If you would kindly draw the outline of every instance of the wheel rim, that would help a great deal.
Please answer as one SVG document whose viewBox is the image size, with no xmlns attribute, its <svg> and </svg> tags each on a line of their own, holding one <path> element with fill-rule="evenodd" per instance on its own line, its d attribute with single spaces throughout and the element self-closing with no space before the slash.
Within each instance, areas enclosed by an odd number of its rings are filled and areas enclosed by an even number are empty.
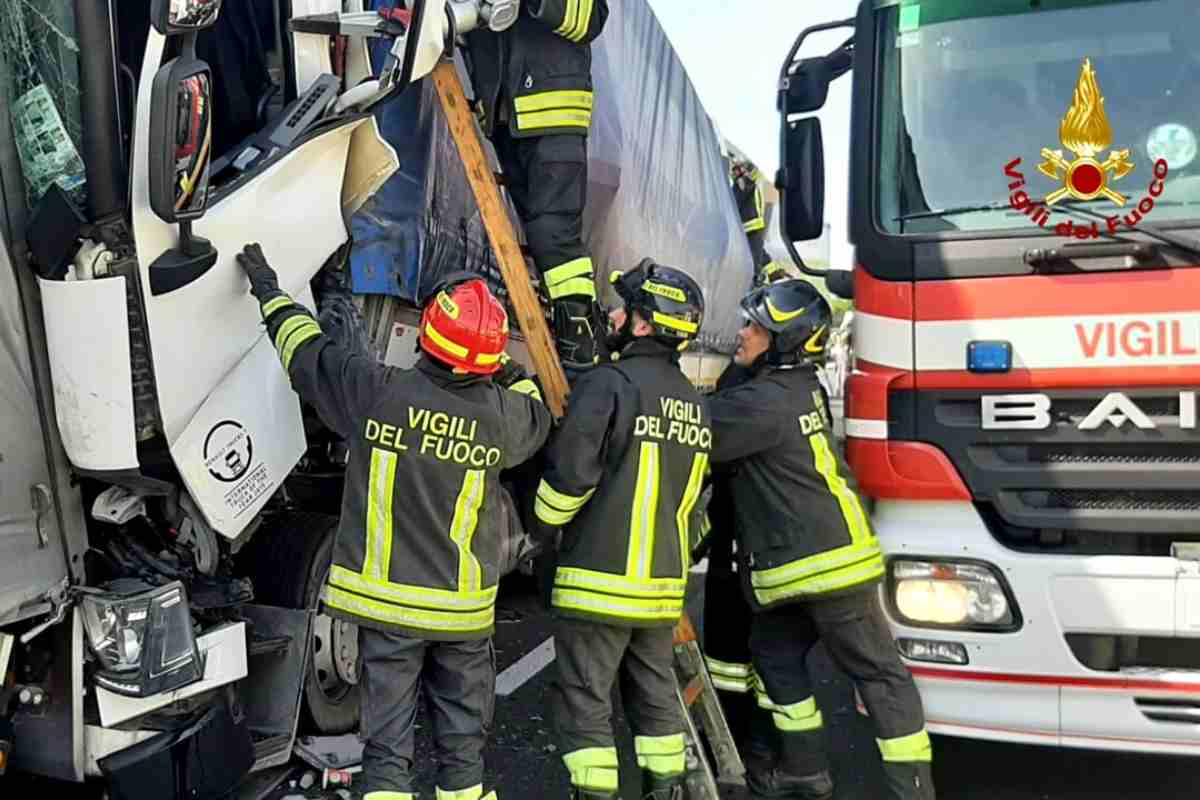
<svg viewBox="0 0 1200 800">
<path fill-rule="evenodd" d="M 311 657 L 317 685 L 324 696 L 334 702 L 344 699 L 358 682 L 358 647 L 357 626 L 319 613 L 314 621 Z M 328 569 L 321 580 L 317 585 L 325 585 Z"/>
</svg>

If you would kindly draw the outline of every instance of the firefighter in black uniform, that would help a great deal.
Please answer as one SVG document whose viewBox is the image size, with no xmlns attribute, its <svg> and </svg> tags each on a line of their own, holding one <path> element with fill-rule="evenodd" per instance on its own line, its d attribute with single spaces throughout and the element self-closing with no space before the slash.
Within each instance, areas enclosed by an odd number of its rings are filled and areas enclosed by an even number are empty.
<svg viewBox="0 0 1200 800">
<path fill-rule="evenodd" d="M 502 531 L 500 471 L 526 461 L 547 439 L 553 421 L 531 379 L 503 356 L 509 328 L 503 307 L 476 276 L 457 274 L 438 287 L 424 309 L 419 340 L 423 355 L 413 369 L 394 369 L 343 349 L 322 332 L 312 315 L 282 291 L 258 244 L 237 255 L 293 387 L 329 427 L 348 441 L 350 450 L 341 515 L 322 604 L 326 614 L 358 624 L 362 665 L 364 752 L 364 800 L 411 800 L 414 729 L 419 693 L 428 701 L 437 744 L 439 800 L 477 800 L 482 796 L 483 750 L 493 706 L 495 667 L 492 639 Z"/>
<path fill-rule="evenodd" d="M 852 679 L 876 727 L 891 799 L 932 799 L 931 748 L 919 694 L 900 658 L 879 604 L 878 587 L 885 570 L 879 544 L 857 494 L 852 476 L 831 439 L 828 404 L 815 370 L 833 319 L 829 305 L 811 284 L 795 278 L 754 289 L 741 303 L 747 319 L 734 360 L 754 371 L 752 379 L 708 397 L 714 435 L 712 462 L 737 466 L 737 478 L 730 483 L 741 583 L 753 612 L 750 645 L 759 704 L 770 711 L 779 742 L 778 760 L 770 770 L 759 765 L 746 777 L 755 797 L 827 800 L 834 795 L 821 717 L 805 667 L 806 654 L 820 638 L 833 659 Z"/>
<path fill-rule="evenodd" d="M 693 555 L 693 560 L 708 559 L 704 588 L 703 647 L 707 666 L 732 734 L 747 768 L 751 770 L 775 758 L 778 746 L 769 710 L 758 705 L 757 700 L 763 694 L 753 667 L 749 646 L 749 633 L 753 617 L 740 585 L 732 500 L 730 488 L 737 471 L 736 464 L 712 465 L 711 498 L 708 504 L 709 532 Z M 753 378 L 754 369 L 731 361 L 716 382 L 716 393 L 739 385 Z M 758 275 L 754 285 L 790 279 L 777 262 L 771 261 Z"/>
<path fill-rule="evenodd" d="M 613 333 L 608 340 L 615 359 L 582 375 L 573 389 L 568 410 L 546 451 L 547 466 L 536 494 L 534 513 L 542 540 L 552 540 L 563 529 L 550 598 L 555 614 L 556 677 L 549 698 L 574 798 L 616 798 L 618 786 L 618 759 L 611 722 L 610 690 L 618 677 L 633 730 L 644 797 L 665 800 L 681 799 L 685 772 L 684 724 L 676 698 L 673 668 L 673 628 L 682 615 L 690 559 L 691 535 L 704 511 L 697 504 L 707 468 L 711 431 L 703 400 L 679 368 L 680 351 L 697 336 L 703 317 L 703 296 L 697 284 L 682 271 L 643 260 L 636 269 L 612 278 L 623 305 L 610 313 Z"/>
<path fill-rule="evenodd" d="M 466 35 L 466 53 L 482 128 L 495 145 L 507 187 L 524 226 L 528 244 L 550 299 L 559 356 L 569 376 L 596 364 L 604 328 L 597 297 L 592 260 L 582 240 L 587 183 L 587 141 L 593 106 L 591 42 L 601 34 L 609 14 L 607 0 L 524 0 L 517 22 L 501 33 L 480 28 Z"/>
</svg>

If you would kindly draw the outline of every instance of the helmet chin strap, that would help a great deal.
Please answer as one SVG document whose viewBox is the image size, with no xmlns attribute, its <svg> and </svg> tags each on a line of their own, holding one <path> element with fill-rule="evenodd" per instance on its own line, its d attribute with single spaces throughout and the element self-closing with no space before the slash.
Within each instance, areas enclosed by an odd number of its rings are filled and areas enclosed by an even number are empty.
<svg viewBox="0 0 1200 800">
<path fill-rule="evenodd" d="M 627 313 L 624 321 L 621 327 L 611 334 L 606 337 L 606 346 L 609 351 L 615 353 L 619 353 L 634 340 L 633 329 L 633 313 Z"/>
</svg>

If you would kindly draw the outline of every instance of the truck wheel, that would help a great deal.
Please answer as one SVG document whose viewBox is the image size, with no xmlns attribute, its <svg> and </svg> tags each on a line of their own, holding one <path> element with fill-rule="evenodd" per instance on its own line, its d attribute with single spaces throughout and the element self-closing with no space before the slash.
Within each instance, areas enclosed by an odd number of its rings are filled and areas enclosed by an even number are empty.
<svg viewBox="0 0 1200 800">
<path fill-rule="evenodd" d="M 254 567 L 251 573 L 259 602 L 291 608 L 318 608 L 320 589 L 327 579 L 338 518 L 327 515 L 305 512 L 280 514 L 265 521 L 249 546 Z M 346 733 L 357 729 L 360 716 L 360 694 L 358 686 L 357 626 L 320 614 L 314 621 L 314 633 L 304 688 L 301 732 L 330 735 Z"/>
</svg>

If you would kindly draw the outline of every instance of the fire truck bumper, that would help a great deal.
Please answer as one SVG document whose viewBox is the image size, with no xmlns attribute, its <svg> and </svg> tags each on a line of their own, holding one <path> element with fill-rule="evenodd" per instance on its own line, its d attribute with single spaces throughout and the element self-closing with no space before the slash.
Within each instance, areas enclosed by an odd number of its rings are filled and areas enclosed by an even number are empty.
<svg viewBox="0 0 1200 800">
<path fill-rule="evenodd" d="M 1184 550 L 1172 556 L 1056 555 L 1016 551 L 1001 545 L 991 534 L 971 503 L 961 502 L 878 501 L 872 518 L 889 563 L 888 578 L 880 587 L 883 606 L 907 664 L 921 690 L 929 730 L 946 735 L 1057 746 L 1200 756 L 1200 562 Z M 970 621 L 956 621 L 970 607 Z M 980 620 L 1001 617 L 990 627 Z"/>
</svg>

